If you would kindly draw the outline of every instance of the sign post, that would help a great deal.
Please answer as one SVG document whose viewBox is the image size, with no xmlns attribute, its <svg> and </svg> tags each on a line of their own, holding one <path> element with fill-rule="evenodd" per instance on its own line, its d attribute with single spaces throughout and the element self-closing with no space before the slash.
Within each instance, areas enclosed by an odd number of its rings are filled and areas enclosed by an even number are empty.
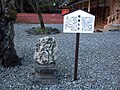
<svg viewBox="0 0 120 90">
<path fill-rule="evenodd" d="M 74 80 L 77 80 L 77 76 L 78 66 L 78 60 L 79 48 L 79 43 L 80 33 L 76 33 L 76 48 L 75 55 L 75 59 L 74 72 Z"/>
<path fill-rule="evenodd" d="M 71 13 L 64 15 L 64 19 L 63 32 L 66 33 L 76 33 L 76 44 L 75 59 L 74 74 L 74 80 L 77 80 L 77 76 L 78 66 L 78 62 L 79 48 L 79 43 L 80 33 L 93 33 L 94 31 L 94 26 L 95 16 L 92 15 L 86 12 L 81 10 L 76 10 L 78 11 L 75 11 Z"/>
</svg>

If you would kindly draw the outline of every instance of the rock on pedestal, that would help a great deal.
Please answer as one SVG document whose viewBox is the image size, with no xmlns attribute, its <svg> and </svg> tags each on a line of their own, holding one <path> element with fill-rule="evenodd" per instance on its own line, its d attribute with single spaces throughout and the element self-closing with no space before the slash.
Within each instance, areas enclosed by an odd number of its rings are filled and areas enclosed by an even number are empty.
<svg viewBox="0 0 120 90">
<path fill-rule="evenodd" d="M 57 74 L 57 70 L 55 65 L 56 61 L 56 58 L 55 53 L 57 49 L 55 40 L 53 39 L 55 38 L 47 37 L 43 37 L 45 38 L 40 38 L 36 45 L 36 50 L 34 55 L 35 65 L 35 70 L 33 82 L 35 84 L 56 84 L 58 83 Z"/>
</svg>

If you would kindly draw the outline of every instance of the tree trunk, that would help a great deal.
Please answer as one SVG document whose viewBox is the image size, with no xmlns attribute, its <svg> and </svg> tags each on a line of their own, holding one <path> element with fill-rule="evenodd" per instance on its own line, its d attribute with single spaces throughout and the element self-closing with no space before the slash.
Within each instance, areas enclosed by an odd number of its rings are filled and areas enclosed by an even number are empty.
<svg viewBox="0 0 120 90">
<path fill-rule="evenodd" d="M 14 37 L 14 33 L 13 22 L 8 22 L 10 23 L 7 23 L 3 26 L 0 27 L 0 31 L 2 38 L 1 36 L 0 45 L 0 60 L 2 65 L 6 67 L 19 65 L 20 63 L 20 59 L 18 57 L 14 48 L 14 42 L 13 41 Z"/>
<path fill-rule="evenodd" d="M 14 3 L 10 3 L 14 1 L 10 0 L 8 1 L 10 2 L 6 1 L 5 3 L 7 4 L 0 14 L 0 64 L 1 64 L 6 67 L 14 66 L 22 64 L 21 63 L 19 57 L 18 57 L 14 48 L 14 41 L 13 41 L 15 33 L 14 35 L 14 26 L 13 28 L 14 21 L 16 17 L 16 13 L 14 5 Z M 5 10 L 7 11 L 4 11 Z"/>
<path fill-rule="evenodd" d="M 40 23 L 41 29 L 45 29 L 43 18 L 41 13 L 39 14 L 38 15 Z"/>
</svg>

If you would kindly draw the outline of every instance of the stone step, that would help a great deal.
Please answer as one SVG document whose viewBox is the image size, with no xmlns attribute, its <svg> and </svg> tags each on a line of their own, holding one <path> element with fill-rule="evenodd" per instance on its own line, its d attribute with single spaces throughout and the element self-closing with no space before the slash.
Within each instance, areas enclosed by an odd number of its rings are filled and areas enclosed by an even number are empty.
<svg viewBox="0 0 120 90">
<path fill-rule="evenodd" d="M 108 30 L 120 30 L 120 24 L 110 24 L 110 29 Z"/>
<path fill-rule="evenodd" d="M 120 27 L 120 24 L 110 24 L 111 26 Z"/>
</svg>

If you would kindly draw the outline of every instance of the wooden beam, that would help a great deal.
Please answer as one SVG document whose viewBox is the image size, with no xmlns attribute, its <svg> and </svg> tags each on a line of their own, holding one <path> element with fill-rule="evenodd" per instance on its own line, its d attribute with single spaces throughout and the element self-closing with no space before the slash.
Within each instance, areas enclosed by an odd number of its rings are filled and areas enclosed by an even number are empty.
<svg viewBox="0 0 120 90">
<path fill-rule="evenodd" d="M 84 1 L 82 4 L 82 10 L 84 10 Z"/>
<path fill-rule="evenodd" d="M 90 12 L 91 0 L 89 0 L 88 3 L 88 12 Z"/>
<path fill-rule="evenodd" d="M 71 4 L 74 5 L 81 3 L 88 2 L 90 0 L 82 0 L 80 1 L 79 1 L 75 3 Z"/>
</svg>

